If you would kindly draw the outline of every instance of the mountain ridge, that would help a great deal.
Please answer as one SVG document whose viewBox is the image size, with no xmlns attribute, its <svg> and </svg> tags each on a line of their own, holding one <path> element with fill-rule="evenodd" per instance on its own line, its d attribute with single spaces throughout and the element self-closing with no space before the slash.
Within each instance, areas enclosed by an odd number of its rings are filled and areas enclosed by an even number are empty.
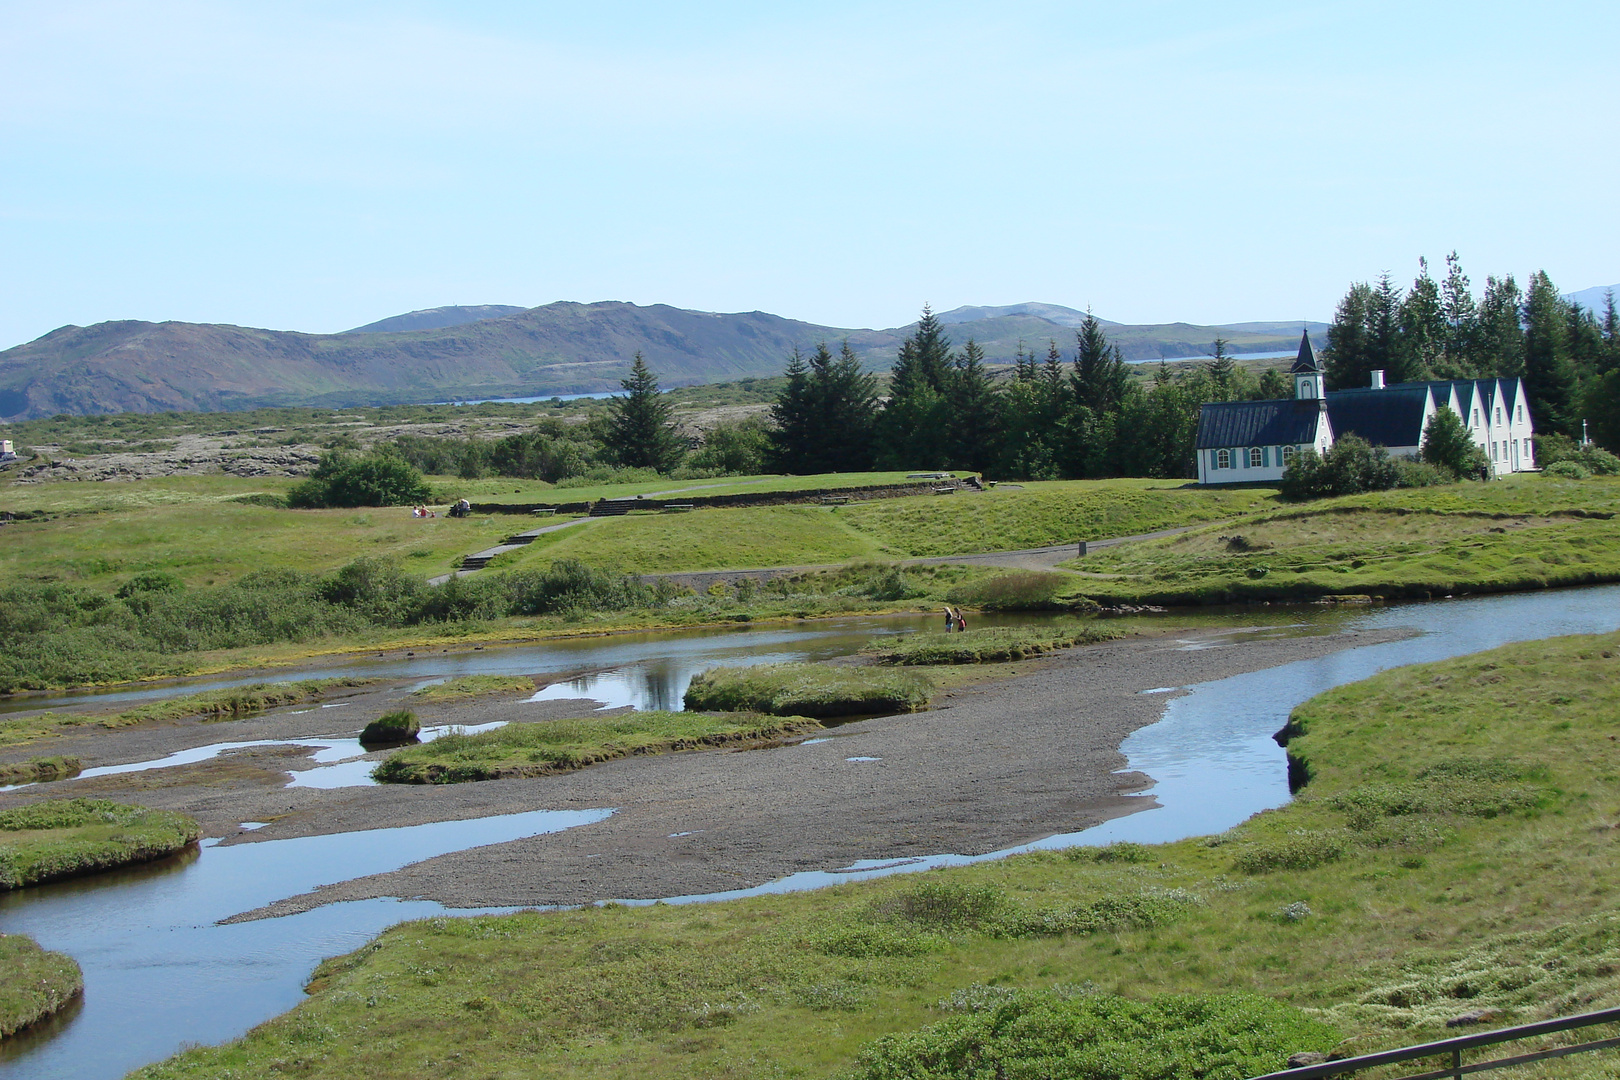
<svg viewBox="0 0 1620 1080">
<path fill-rule="evenodd" d="M 0 354 L 0 419 L 19 420 L 64 413 L 230 410 L 270 405 L 351 406 L 494 397 L 543 396 L 615 390 L 639 351 L 667 387 L 781 374 L 791 353 L 847 340 L 870 368 L 886 369 L 914 324 L 880 330 L 827 327 L 763 312 L 721 313 L 612 301 L 589 303 L 562 301 L 510 313 L 415 329 L 369 331 L 420 315 L 440 320 L 505 309 L 504 305 L 454 306 L 404 313 L 339 334 L 313 334 L 220 324 L 123 320 L 59 328 Z M 1172 323 L 1137 326 L 1109 323 L 1109 335 L 1130 361 L 1201 354 L 1221 335 L 1239 352 L 1279 351 L 1297 346 L 1299 324 L 1241 323 L 1245 327 L 1288 327 L 1287 332 Z M 1030 310 L 1084 317 L 1074 309 L 1032 304 L 955 311 L 1004 313 L 957 320 L 948 327 L 958 345 L 972 336 L 993 363 L 1009 363 L 1019 348 L 1043 354 L 1050 341 L 1068 350 L 1074 330 Z M 1326 324 L 1309 324 L 1318 337 Z"/>
</svg>

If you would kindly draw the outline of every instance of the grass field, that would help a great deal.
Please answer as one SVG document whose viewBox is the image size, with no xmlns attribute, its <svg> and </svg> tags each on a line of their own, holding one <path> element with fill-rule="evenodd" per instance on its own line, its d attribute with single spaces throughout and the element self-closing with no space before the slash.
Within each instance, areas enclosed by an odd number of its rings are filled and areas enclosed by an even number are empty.
<svg viewBox="0 0 1620 1080">
<path fill-rule="evenodd" d="M 801 717 L 783 718 L 744 714 L 713 715 L 648 711 L 621 715 L 514 724 L 478 734 L 447 734 L 431 742 L 394 752 L 373 773 L 381 782 L 443 784 L 565 772 L 622 757 L 780 739 L 821 725 Z"/>
<path fill-rule="evenodd" d="M 1612 747 L 1620 732 L 1620 634 L 1521 644 L 1441 663 L 1404 668 L 1318 696 L 1296 711 L 1289 750 L 1312 778 L 1295 801 L 1214 838 L 1024 855 L 977 866 L 715 905 L 620 907 L 413 922 L 392 929 L 364 949 L 321 965 L 306 1003 L 224 1048 L 198 1048 L 136 1074 L 147 1080 L 224 1076 L 392 1077 L 537 1075 L 594 1078 L 845 1076 L 881 1036 L 922 1031 L 958 1015 L 980 1015 L 1021 994 L 1100 991 L 1146 1001 L 1162 994 L 1254 993 L 1300 1007 L 1345 1035 L 1342 1052 L 1361 1052 L 1443 1036 L 1445 1020 L 1476 1009 L 1498 1010 L 1497 1025 L 1620 1004 L 1620 898 L 1614 880 L 1620 789 Z M 1538 1069 L 1537 1076 L 1593 1075 L 1603 1062 L 1579 1059 Z M 936 1078 L 977 1075 L 942 1067 Z"/>
<path fill-rule="evenodd" d="M 43 950 L 31 939 L 24 936 L 0 933 L 0 969 L 6 976 L 0 980 L 0 1040 L 55 1013 L 81 993 L 83 988 L 82 972 L 75 960 L 63 954 Z"/>
<path fill-rule="evenodd" d="M 0 890 L 16 889 L 45 882 L 89 874 L 169 856 L 196 842 L 201 834 L 197 821 L 184 815 L 166 811 L 153 811 L 104 800 L 74 799 L 41 802 L 0 812 Z"/>
<path fill-rule="evenodd" d="M 1089 575 L 1073 589 L 1102 602 L 1180 604 L 1259 599 L 1308 599 L 1326 595 L 1375 595 L 1390 598 L 1439 596 L 1478 591 L 1507 591 L 1620 580 L 1620 519 L 1611 517 L 1620 507 L 1620 479 L 1569 481 L 1522 475 L 1488 484 L 1469 484 L 1349 497 L 1289 507 L 1171 538 L 1108 549 L 1062 565 Z"/>
</svg>

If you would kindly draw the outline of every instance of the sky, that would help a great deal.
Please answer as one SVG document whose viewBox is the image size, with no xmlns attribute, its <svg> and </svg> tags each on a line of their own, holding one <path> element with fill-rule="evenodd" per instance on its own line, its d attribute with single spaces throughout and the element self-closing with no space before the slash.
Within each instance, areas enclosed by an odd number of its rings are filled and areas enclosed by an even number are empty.
<svg viewBox="0 0 1620 1080">
<path fill-rule="evenodd" d="M 0 349 L 63 326 L 117 319 L 178 319 L 330 333 L 424 306 L 618 300 L 720 311 L 760 310 L 842 328 L 907 324 L 922 307 L 1049 301 L 1125 322 L 1327 319 L 1350 282 L 1389 273 L 1402 284 L 1455 249 L 1472 278 L 1546 270 L 1564 292 L 1620 282 L 1618 3 L 1189 2 L 797 3 L 308 2 L 0 0 Z"/>
</svg>

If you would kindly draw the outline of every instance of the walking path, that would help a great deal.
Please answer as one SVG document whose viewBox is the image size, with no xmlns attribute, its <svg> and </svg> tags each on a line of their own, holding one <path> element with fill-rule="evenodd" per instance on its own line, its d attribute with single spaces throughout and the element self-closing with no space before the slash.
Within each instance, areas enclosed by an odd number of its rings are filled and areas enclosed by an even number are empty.
<svg viewBox="0 0 1620 1080">
<path fill-rule="evenodd" d="M 429 579 L 429 585 L 442 585 L 454 577 L 465 576 L 482 569 L 493 559 L 499 555 L 518 550 L 531 543 L 541 535 L 576 526 L 586 525 L 607 519 L 583 517 L 577 519 L 539 528 L 516 534 L 501 544 L 463 557 L 460 568 L 453 573 Z"/>
</svg>

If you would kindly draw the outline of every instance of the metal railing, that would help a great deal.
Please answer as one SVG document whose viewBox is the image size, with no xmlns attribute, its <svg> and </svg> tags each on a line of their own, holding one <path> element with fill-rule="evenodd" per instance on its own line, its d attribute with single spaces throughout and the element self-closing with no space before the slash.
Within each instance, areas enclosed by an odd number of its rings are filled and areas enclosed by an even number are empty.
<svg viewBox="0 0 1620 1080">
<path fill-rule="evenodd" d="M 1350 1074 L 1377 1067 L 1430 1058 L 1449 1060 L 1449 1064 L 1439 1068 L 1402 1076 L 1397 1080 L 1440 1080 L 1445 1077 L 1460 1079 L 1469 1074 L 1532 1063 L 1587 1052 L 1620 1047 L 1620 1036 L 1570 1045 L 1554 1047 L 1492 1060 L 1464 1064 L 1462 1058 L 1465 1050 L 1561 1032 L 1620 1022 L 1620 1008 L 1600 1011 L 1441 1040 L 1400 1049 L 1309 1065 L 1268 1074 L 1254 1080 L 1316 1080 Z"/>
</svg>

